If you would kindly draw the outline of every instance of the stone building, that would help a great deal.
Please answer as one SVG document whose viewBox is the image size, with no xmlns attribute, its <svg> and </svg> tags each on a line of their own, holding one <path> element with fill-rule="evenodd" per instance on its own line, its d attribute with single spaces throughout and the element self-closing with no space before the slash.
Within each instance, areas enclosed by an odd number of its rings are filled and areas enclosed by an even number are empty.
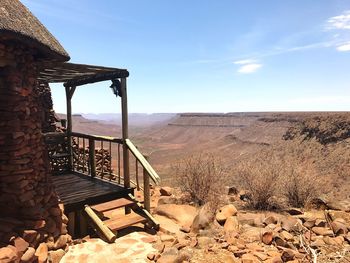
<svg viewBox="0 0 350 263">
<path fill-rule="evenodd" d="M 31 12 L 17 0 L 1 0 L 0 5 L 0 262 L 45 262 L 48 258 L 53 261 L 62 253 L 70 239 L 66 229 L 67 218 L 63 214 L 51 182 L 47 155 L 45 151 L 42 131 L 48 131 L 55 128 L 50 124 L 53 115 L 43 107 L 44 103 L 41 98 L 45 97 L 50 105 L 50 98 L 47 98 L 47 85 L 37 82 L 38 69 L 41 63 L 53 61 L 69 61 L 69 56 L 59 43 Z"/>
</svg>

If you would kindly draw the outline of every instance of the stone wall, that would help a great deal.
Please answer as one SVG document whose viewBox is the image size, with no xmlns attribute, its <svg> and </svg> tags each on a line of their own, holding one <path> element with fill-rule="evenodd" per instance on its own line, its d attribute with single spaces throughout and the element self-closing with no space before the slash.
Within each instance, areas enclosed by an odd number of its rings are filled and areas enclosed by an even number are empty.
<svg viewBox="0 0 350 263">
<path fill-rule="evenodd" d="M 51 94 L 51 90 L 48 84 L 42 82 L 38 82 L 34 89 L 35 96 L 37 99 L 39 106 L 41 121 L 42 129 L 42 133 L 59 131 L 59 127 L 55 125 L 59 120 L 58 116 L 56 115 L 54 110 L 53 109 L 53 103 Z"/>
<path fill-rule="evenodd" d="M 36 70 L 35 51 L 19 44 L 7 43 L 0 39 L 0 262 L 46 262 L 48 257 L 54 259 L 57 254 L 62 253 L 71 239 L 66 230 L 67 219 L 60 208 L 57 196 L 53 188 L 48 167 L 48 159 L 43 140 L 42 129 L 42 118 L 43 110 L 37 92 Z"/>
</svg>

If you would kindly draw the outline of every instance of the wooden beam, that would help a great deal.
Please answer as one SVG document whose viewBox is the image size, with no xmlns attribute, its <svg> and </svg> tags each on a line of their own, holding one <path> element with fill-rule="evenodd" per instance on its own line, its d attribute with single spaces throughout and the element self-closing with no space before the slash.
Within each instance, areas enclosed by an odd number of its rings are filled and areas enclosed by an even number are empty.
<svg viewBox="0 0 350 263">
<path fill-rule="evenodd" d="M 86 205 L 84 210 L 85 210 L 86 213 L 95 226 L 99 231 L 105 237 L 109 243 L 113 243 L 116 239 L 116 235 L 108 228 L 96 214 L 90 207 Z"/>
<path fill-rule="evenodd" d="M 69 95 L 69 96 L 71 100 L 76 89 L 76 87 L 74 86 L 70 88 Z"/>
<path fill-rule="evenodd" d="M 150 176 L 154 183 L 159 184 L 160 180 L 160 178 L 153 168 L 141 153 L 132 142 L 128 139 L 125 140 L 125 141 L 128 148 L 134 156 L 140 163 L 143 167 L 147 171 L 149 176 Z"/>
<path fill-rule="evenodd" d="M 100 73 L 84 76 L 78 76 L 75 78 L 73 77 L 65 83 L 64 84 L 65 87 L 74 86 L 79 86 L 97 82 L 115 79 L 118 78 L 126 78 L 129 76 L 129 72 L 126 70 L 116 70 L 116 72 Z"/>
<path fill-rule="evenodd" d="M 126 78 L 122 78 L 121 81 L 121 89 L 122 119 L 122 129 L 123 149 L 123 157 L 124 185 L 125 189 L 130 187 L 130 181 L 129 160 L 129 153 L 126 141 L 128 138 L 128 112 L 127 99 Z"/>
</svg>

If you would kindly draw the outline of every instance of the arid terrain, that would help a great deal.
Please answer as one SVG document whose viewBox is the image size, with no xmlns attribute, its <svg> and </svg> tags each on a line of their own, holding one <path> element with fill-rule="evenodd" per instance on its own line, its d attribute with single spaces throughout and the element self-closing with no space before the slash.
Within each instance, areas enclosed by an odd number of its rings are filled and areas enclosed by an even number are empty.
<svg viewBox="0 0 350 263">
<path fill-rule="evenodd" d="M 250 159 L 261 151 L 282 152 L 287 153 L 293 151 L 309 151 L 305 159 L 313 158 L 310 162 L 316 163 L 318 172 L 332 181 L 329 191 L 335 193 L 340 199 L 348 198 L 350 168 L 350 113 L 332 112 L 313 112 L 307 113 L 299 112 L 297 113 L 253 113 L 199 114 L 188 113 L 175 115 L 171 114 L 165 114 L 145 115 L 152 125 L 147 125 L 144 121 L 140 121 L 140 115 L 130 115 L 130 137 L 144 154 L 149 155 L 151 163 L 162 178 L 162 184 L 176 186 L 176 181 L 173 166 L 180 160 L 202 153 L 209 153 L 214 155 L 220 162 L 228 176 L 233 175 L 236 165 L 242 161 Z M 98 120 L 89 120 L 80 115 L 74 115 L 73 130 L 79 132 L 117 137 L 121 136 L 120 120 L 116 119 L 107 121 L 106 119 Z M 295 162 L 294 166 L 301 166 Z M 63 119 L 65 115 L 60 115 Z"/>
<path fill-rule="evenodd" d="M 303 113 L 255 113 L 199 114 L 189 113 L 165 116 L 154 115 L 150 125 L 131 116 L 130 136 L 142 152 L 150 157 L 150 161 L 161 177 L 163 186 L 151 189 L 151 213 L 160 224 L 160 230 L 154 235 L 139 232 L 128 234 L 131 229 L 118 233 L 120 237 L 115 244 L 107 244 L 93 235 L 82 240 L 75 240 L 76 245 L 71 247 L 60 262 L 76 262 L 82 260 L 86 253 L 103 251 L 103 253 L 93 253 L 93 260 L 117 257 L 122 262 L 226 262 L 249 263 L 268 262 L 272 263 L 293 262 L 350 262 L 350 256 L 350 179 L 350 113 Z M 121 128 L 117 118 L 112 121 L 87 119 L 81 115 L 74 115 L 73 130 L 77 132 L 120 137 Z M 136 192 L 136 197 L 142 199 L 142 192 Z"/>
</svg>

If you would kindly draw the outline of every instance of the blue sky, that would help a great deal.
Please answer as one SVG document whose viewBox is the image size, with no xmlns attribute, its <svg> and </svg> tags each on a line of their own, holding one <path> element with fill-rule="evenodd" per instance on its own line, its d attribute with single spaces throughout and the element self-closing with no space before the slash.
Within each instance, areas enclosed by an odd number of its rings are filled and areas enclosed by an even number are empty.
<svg viewBox="0 0 350 263">
<path fill-rule="evenodd" d="M 269 111 L 307 111 L 350 110 L 350 0 L 286 0 L 282 1 L 256 0 L 237 1 L 233 0 L 210 1 L 206 0 L 161 0 L 151 1 L 133 0 L 125 1 L 99 0 L 24 0 L 22 1 L 56 37 L 70 54 L 72 62 L 127 68 L 131 74 L 128 81 L 129 112 L 202 112 Z M 78 87 L 73 100 L 73 111 L 77 113 L 105 113 L 120 112 L 120 102 L 109 90 L 110 83 Z M 53 86 L 55 110 L 59 112 L 65 112 L 65 99 L 62 86 Z"/>
</svg>

